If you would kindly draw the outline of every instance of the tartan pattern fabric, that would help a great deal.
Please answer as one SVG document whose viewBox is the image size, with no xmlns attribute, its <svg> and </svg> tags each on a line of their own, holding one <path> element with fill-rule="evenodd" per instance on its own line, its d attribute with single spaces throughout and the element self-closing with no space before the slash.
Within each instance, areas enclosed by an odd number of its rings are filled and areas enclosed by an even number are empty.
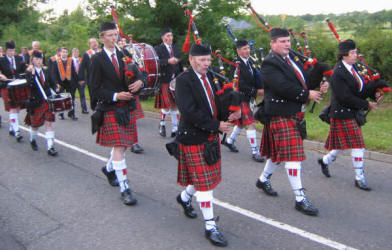
<svg viewBox="0 0 392 250">
<path fill-rule="evenodd" d="M 176 105 L 173 95 L 169 92 L 169 84 L 167 83 L 162 83 L 161 86 L 161 93 L 158 93 L 155 97 L 155 103 L 154 107 L 158 109 L 167 109 L 173 107 L 177 106 Z"/>
<path fill-rule="evenodd" d="M 297 123 L 304 119 L 304 113 L 300 112 L 290 117 L 284 117 L 280 116 L 272 117 L 270 123 L 264 126 L 263 133 L 261 141 L 260 150 L 261 155 L 271 159 L 273 163 L 274 162 L 299 161 L 304 161 L 306 158 L 304 152 L 303 145 L 303 141 L 297 128 Z"/>
<path fill-rule="evenodd" d="M 354 118 L 350 119 L 338 119 L 330 118 L 330 131 L 324 147 L 328 150 L 338 149 L 343 150 L 353 148 L 365 148 L 362 132 L 355 119 Z"/>
<path fill-rule="evenodd" d="M 117 122 L 114 115 L 115 111 L 108 111 L 104 113 L 104 119 L 103 124 L 98 130 L 96 139 L 96 143 L 102 146 L 114 147 L 115 146 L 124 146 L 129 147 L 136 143 L 137 139 L 136 120 L 134 111 L 130 112 L 130 121 L 128 125 L 124 126 L 120 126 Z"/>
<path fill-rule="evenodd" d="M 234 124 L 238 126 L 244 126 L 249 125 L 253 123 L 256 123 L 256 121 L 253 117 L 253 113 L 251 110 L 248 102 L 242 102 L 240 108 L 241 106 L 241 118 L 238 120 L 234 121 Z"/>
<path fill-rule="evenodd" d="M 9 96 L 8 95 L 8 90 L 6 89 L 1 89 L 1 91 L 4 103 L 4 107 L 7 112 L 11 111 L 10 110 L 10 109 L 14 109 L 18 108 L 22 109 L 26 108 L 24 104 L 13 105 L 9 102 L 10 100 Z"/>
<path fill-rule="evenodd" d="M 49 107 L 47 101 L 43 101 L 41 105 L 39 107 L 35 108 L 33 114 L 27 113 L 24 120 L 25 124 L 30 126 L 33 127 L 41 127 L 44 123 L 46 121 L 51 122 L 55 122 L 55 114 L 49 111 Z"/>
<path fill-rule="evenodd" d="M 179 150 L 178 173 L 178 177 L 177 181 L 180 185 L 185 186 L 190 185 L 194 185 L 195 190 L 200 191 L 206 191 L 214 189 L 221 181 L 221 160 L 216 163 L 212 165 L 208 165 L 204 158 L 204 144 L 192 145 L 184 145 L 179 142 Z M 212 139 L 215 137 L 211 137 Z"/>
<path fill-rule="evenodd" d="M 141 105 L 139 96 L 136 96 L 135 99 L 136 99 L 135 104 L 136 102 L 136 109 L 134 110 L 135 114 L 135 119 L 140 119 L 144 118 L 144 113 Z"/>
</svg>

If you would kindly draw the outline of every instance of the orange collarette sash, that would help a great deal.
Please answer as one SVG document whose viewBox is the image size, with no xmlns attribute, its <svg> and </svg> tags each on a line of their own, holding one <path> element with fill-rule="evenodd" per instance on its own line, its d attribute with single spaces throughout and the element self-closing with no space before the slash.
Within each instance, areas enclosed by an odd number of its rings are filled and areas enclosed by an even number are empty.
<svg viewBox="0 0 392 250">
<path fill-rule="evenodd" d="M 61 82 L 62 81 L 64 81 L 66 79 L 70 81 L 71 79 L 71 73 L 72 57 L 68 57 L 67 60 L 67 64 L 66 71 L 64 70 L 64 66 L 62 61 L 60 56 L 57 60 L 57 64 L 60 75 Z"/>
</svg>

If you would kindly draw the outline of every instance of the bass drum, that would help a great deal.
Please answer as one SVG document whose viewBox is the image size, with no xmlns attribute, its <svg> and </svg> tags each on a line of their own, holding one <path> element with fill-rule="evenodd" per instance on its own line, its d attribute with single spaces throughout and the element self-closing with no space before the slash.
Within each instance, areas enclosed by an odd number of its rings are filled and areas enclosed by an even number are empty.
<svg viewBox="0 0 392 250">
<path fill-rule="evenodd" d="M 147 84 L 144 89 L 141 90 L 140 94 L 140 98 L 145 99 L 149 97 L 149 96 L 153 96 L 158 86 L 158 82 L 160 74 L 159 62 L 159 58 L 156 53 L 154 49 L 151 45 L 143 43 L 136 43 L 128 48 L 132 55 L 133 59 L 144 72 L 147 79 Z"/>
</svg>

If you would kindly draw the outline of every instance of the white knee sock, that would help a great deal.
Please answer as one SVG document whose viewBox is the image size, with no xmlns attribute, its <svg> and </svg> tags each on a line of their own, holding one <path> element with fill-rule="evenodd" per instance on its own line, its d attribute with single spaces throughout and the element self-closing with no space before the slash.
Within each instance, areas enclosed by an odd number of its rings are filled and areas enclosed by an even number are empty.
<svg viewBox="0 0 392 250">
<path fill-rule="evenodd" d="M 178 110 L 174 111 L 172 110 L 170 111 L 171 113 L 172 128 L 172 132 L 177 132 L 178 128 L 178 120 L 179 112 Z"/>
<path fill-rule="evenodd" d="M 231 144 L 233 143 L 236 138 L 241 132 L 242 129 L 238 126 L 236 125 L 233 129 L 233 130 L 230 136 L 227 140 L 228 143 Z"/>
<path fill-rule="evenodd" d="M 249 140 L 250 145 L 252 149 L 252 154 L 258 153 L 258 149 L 256 137 L 256 130 L 247 130 L 246 132 L 248 140 Z"/>
<path fill-rule="evenodd" d="M 264 170 L 262 174 L 261 174 L 259 178 L 261 182 L 263 182 L 267 181 L 274 172 L 278 164 L 274 163 L 271 159 L 268 159 L 264 168 Z"/>
<path fill-rule="evenodd" d="M 303 190 L 301 179 L 301 162 L 286 162 L 285 164 L 285 168 L 292 188 L 296 197 L 296 201 L 300 202 L 304 199 L 304 195 Z"/>
<path fill-rule="evenodd" d="M 212 190 L 210 191 L 198 191 L 196 197 L 199 204 L 200 209 L 203 215 L 203 217 L 205 221 L 205 226 L 207 230 L 209 230 L 213 229 L 216 225 L 215 220 L 214 222 L 213 204 L 212 199 L 213 201 L 213 192 Z"/>
<path fill-rule="evenodd" d="M 47 141 L 47 148 L 48 150 L 54 146 L 54 142 L 55 132 L 53 131 L 46 131 L 45 133 L 45 137 Z"/>
<path fill-rule="evenodd" d="M 188 202 L 196 192 L 196 190 L 195 190 L 193 185 L 188 185 L 185 190 L 184 189 L 181 193 L 181 200 L 184 202 Z"/>
<path fill-rule="evenodd" d="M 365 149 L 363 148 L 359 149 L 352 149 L 352 150 L 351 154 L 354 168 L 356 175 L 356 180 L 360 180 L 364 178 L 365 178 L 364 173 L 363 164 L 364 166 L 364 155 Z"/>
<path fill-rule="evenodd" d="M 19 124 L 18 113 L 11 113 L 9 114 L 10 126 L 12 129 L 16 134 L 19 133 Z"/>
<path fill-rule="evenodd" d="M 166 117 L 170 112 L 170 110 L 162 109 L 161 110 L 161 119 L 160 124 L 161 126 L 165 126 L 166 125 L 165 121 Z"/>
<path fill-rule="evenodd" d="M 112 160 L 113 168 L 115 171 L 116 176 L 119 183 L 120 189 L 121 192 L 126 191 L 124 190 L 128 189 L 127 178 L 127 173 L 126 168 L 127 168 L 126 164 L 125 159 L 121 161 L 113 161 Z"/>
<path fill-rule="evenodd" d="M 113 160 L 113 156 L 114 146 L 111 150 L 110 155 L 110 157 L 106 164 L 106 168 L 107 172 L 112 172 L 113 170 L 113 166 L 112 162 Z"/>
<path fill-rule="evenodd" d="M 331 162 L 335 160 L 338 155 L 339 154 L 343 151 L 341 150 L 331 150 L 328 154 L 324 155 L 322 159 L 323 159 L 324 164 L 325 164 L 329 165 Z"/>
<path fill-rule="evenodd" d="M 31 128 L 30 126 L 30 142 L 33 142 L 31 141 L 36 140 L 38 132 L 37 130 L 33 130 L 32 126 Z"/>
</svg>

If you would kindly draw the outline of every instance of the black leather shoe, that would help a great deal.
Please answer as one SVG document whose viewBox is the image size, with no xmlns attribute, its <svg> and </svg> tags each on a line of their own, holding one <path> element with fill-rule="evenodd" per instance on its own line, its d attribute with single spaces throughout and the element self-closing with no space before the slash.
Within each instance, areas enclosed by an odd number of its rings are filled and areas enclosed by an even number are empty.
<svg viewBox="0 0 392 250">
<path fill-rule="evenodd" d="M 137 143 L 133 145 L 132 144 L 130 151 L 131 149 L 131 152 L 135 153 L 139 154 L 137 153 L 141 153 L 145 150 Z"/>
<path fill-rule="evenodd" d="M 64 115 L 65 114 L 61 113 L 60 112 L 59 117 L 61 120 L 64 120 Z"/>
<path fill-rule="evenodd" d="M 115 174 L 115 171 L 109 172 L 107 171 L 105 165 L 101 170 L 105 176 L 106 176 L 108 181 L 111 186 L 119 186 L 119 184 L 117 178 Z"/>
<path fill-rule="evenodd" d="M 368 185 L 364 177 L 363 179 L 359 180 L 355 180 L 355 186 L 360 189 L 367 191 L 371 191 L 371 189 Z"/>
<path fill-rule="evenodd" d="M 222 144 L 229 148 L 231 152 L 236 152 L 236 153 L 240 151 L 237 149 L 238 148 L 234 145 L 234 141 L 233 143 L 228 143 L 227 140 L 222 143 Z"/>
<path fill-rule="evenodd" d="M 36 142 L 36 140 L 33 140 L 30 142 L 32 150 L 34 151 L 38 151 L 38 146 Z"/>
<path fill-rule="evenodd" d="M 310 202 L 311 201 L 308 201 L 306 197 L 300 202 L 297 202 L 297 200 L 295 206 L 296 210 L 297 210 L 307 215 L 309 215 L 316 216 L 318 213 L 318 209 L 313 206 Z"/>
<path fill-rule="evenodd" d="M 48 155 L 52 156 L 56 156 L 58 153 L 54 147 L 52 147 L 47 151 Z"/>
<path fill-rule="evenodd" d="M 159 133 L 162 137 L 166 137 L 166 130 L 165 125 L 159 125 Z"/>
<path fill-rule="evenodd" d="M 183 207 L 185 216 L 192 219 L 197 217 L 197 215 L 193 208 L 191 203 L 191 199 L 187 202 L 183 202 L 181 198 L 181 192 L 177 197 L 176 199 L 179 204 Z"/>
<path fill-rule="evenodd" d="M 126 189 L 125 191 L 121 193 L 121 199 L 124 204 L 130 206 L 137 204 L 137 200 L 133 197 L 130 189 Z"/>
<path fill-rule="evenodd" d="M 222 247 L 226 247 L 228 244 L 227 240 L 225 238 L 222 233 L 221 233 L 217 227 L 214 228 L 210 230 L 205 230 L 205 236 L 213 245 Z"/>
<path fill-rule="evenodd" d="M 9 133 L 10 136 L 15 136 L 15 132 L 12 130 L 10 130 Z"/>
<path fill-rule="evenodd" d="M 253 154 L 252 155 L 252 159 L 257 162 L 265 162 L 265 158 L 263 157 L 261 157 L 260 153 L 255 153 Z"/>
<path fill-rule="evenodd" d="M 83 109 L 82 114 L 88 114 L 90 113 L 86 110 L 84 110 Z"/>
<path fill-rule="evenodd" d="M 322 158 L 320 158 L 319 157 L 318 162 L 321 167 L 321 170 L 323 174 L 327 177 L 331 177 L 331 176 L 329 172 L 328 165 L 324 163 Z"/>
<path fill-rule="evenodd" d="M 15 137 L 17 142 L 21 142 L 23 138 L 23 137 L 19 132 L 18 134 L 14 133 L 16 134 Z"/>
<path fill-rule="evenodd" d="M 73 114 L 70 115 L 69 113 L 68 117 L 72 120 L 75 121 L 79 119 Z"/>
<path fill-rule="evenodd" d="M 261 182 L 259 178 L 256 183 L 256 187 L 263 190 L 267 195 L 272 196 L 278 196 L 278 193 L 274 190 L 272 188 L 270 180 L 264 181 L 266 182 Z"/>
<path fill-rule="evenodd" d="M 172 138 L 176 137 L 177 133 L 177 130 L 176 132 L 172 132 L 171 135 Z"/>
</svg>

